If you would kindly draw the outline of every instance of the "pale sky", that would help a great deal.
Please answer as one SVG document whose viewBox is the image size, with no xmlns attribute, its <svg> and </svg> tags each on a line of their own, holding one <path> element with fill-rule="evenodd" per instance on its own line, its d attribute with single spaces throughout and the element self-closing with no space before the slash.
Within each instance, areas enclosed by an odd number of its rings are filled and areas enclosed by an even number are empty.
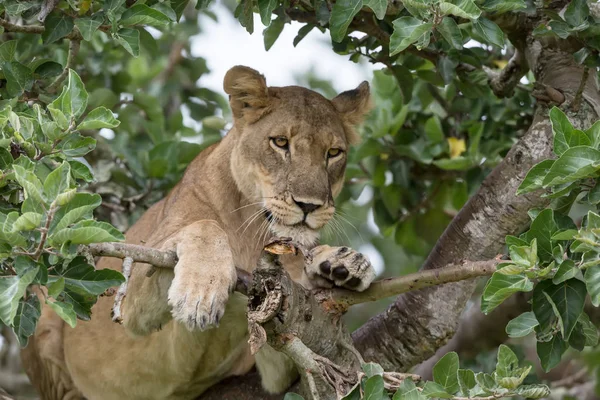
<svg viewBox="0 0 600 400">
<path fill-rule="evenodd" d="M 218 16 L 218 23 L 203 14 L 198 21 L 204 32 L 192 38 L 192 55 L 206 58 L 211 73 L 203 76 L 200 80 L 199 85 L 222 93 L 222 81 L 227 70 L 236 65 L 245 65 L 253 68 L 264 74 L 270 86 L 283 86 L 297 83 L 295 77 L 312 69 L 318 77 L 332 81 L 334 88 L 339 91 L 354 89 L 362 80 L 372 80 L 372 67 L 369 63 L 356 64 L 348 60 L 349 56 L 342 56 L 332 52 L 329 32 L 322 33 L 315 27 L 294 49 L 293 40 L 303 24 L 294 22 L 287 24 L 278 39 L 268 52 L 264 49 L 262 32 L 264 28 L 258 14 L 254 14 L 254 33 L 250 36 L 228 10 L 219 2 L 210 8 Z"/>
</svg>

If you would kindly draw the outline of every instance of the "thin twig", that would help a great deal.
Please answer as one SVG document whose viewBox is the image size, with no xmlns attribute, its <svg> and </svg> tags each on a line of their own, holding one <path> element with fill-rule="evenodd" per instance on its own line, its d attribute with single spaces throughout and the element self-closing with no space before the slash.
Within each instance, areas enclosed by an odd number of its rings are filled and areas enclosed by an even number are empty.
<svg viewBox="0 0 600 400">
<path fill-rule="evenodd" d="M 55 92 L 65 79 L 68 75 L 69 69 L 74 65 L 74 61 L 79 51 L 80 47 L 81 40 L 71 39 L 69 43 L 69 48 L 67 60 L 65 67 L 59 76 L 48 86 L 46 90 L 51 93 Z"/>
<path fill-rule="evenodd" d="M 40 228 L 41 234 L 40 241 L 37 248 L 32 257 L 37 261 L 43 252 L 48 233 L 49 228 L 52 221 L 54 217 L 54 213 L 56 212 L 57 208 L 53 203 L 47 213 L 46 221 L 44 227 Z"/>
<path fill-rule="evenodd" d="M 372 283 L 370 287 L 362 292 L 355 292 L 343 289 L 319 290 L 322 301 L 333 301 L 339 305 L 344 306 L 350 306 L 356 304 L 379 300 L 384 298 L 398 295 L 407 292 L 427 287 L 465 280 L 478 277 L 491 275 L 495 270 L 499 260 L 489 260 L 485 261 L 467 261 L 457 264 L 451 264 L 443 268 L 419 271 L 414 273 L 398 277 L 385 279 Z"/>
<path fill-rule="evenodd" d="M 122 268 L 122 272 L 125 278 L 125 280 L 120 286 L 115 297 L 114 303 L 112 311 L 112 321 L 117 323 L 122 324 L 123 321 L 121 309 L 122 301 L 125 297 L 133 263 L 133 259 L 130 257 L 125 257 L 123 261 Z"/>
<path fill-rule="evenodd" d="M 571 104 L 571 109 L 576 112 L 579 111 L 579 110 L 581 103 L 583 92 L 588 79 L 589 73 L 589 67 L 585 66 L 583 71 L 581 80 L 578 88 L 573 100 Z"/>
</svg>

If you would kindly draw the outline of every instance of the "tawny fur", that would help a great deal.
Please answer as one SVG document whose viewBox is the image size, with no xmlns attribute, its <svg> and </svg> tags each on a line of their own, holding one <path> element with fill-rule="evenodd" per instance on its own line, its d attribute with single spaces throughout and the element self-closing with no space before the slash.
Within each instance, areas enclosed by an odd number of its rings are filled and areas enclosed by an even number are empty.
<svg viewBox="0 0 600 400">
<path fill-rule="evenodd" d="M 318 231 L 334 216 L 333 198 L 342 188 L 348 145 L 356 140 L 353 125 L 358 124 L 369 108 L 368 85 L 364 84 L 329 101 L 315 92 L 299 87 L 267 88 L 264 77 L 248 67 L 233 67 L 225 77 L 224 88 L 229 95 L 234 117 L 234 127 L 220 143 L 205 150 L 190 164 L 182 180 L 165 199 L 151 207 L 126 234 L 127 242 L 177 252 L 179 260 L 174 270 L 159 269 L 150 278 L 146 277 L 149 265 L 135 265 L 123 305 L 124 325 L 113 323 L 109 316 L 114 299 L 102 296 L 94 307 L 91 322 L 78 321 L 76 329 L 69 328 L 49 309 L 45 308 L 34 337 L 22 357 L 28 373 L 43 399 L 50 400 L 85 398 L 89 400 L 134 399 L 193 399 L 225 377 L 246 373 L 255 363 L 247 345 L 246 297 L 232 292 L 236 279 L 235 266 L 251 271 L 256 264 L 264 241 L 273 235 L 290 236 L 310 246 L 316 245 Z M 315 262 L 304 266 L 301 258 L 288 256 L 282 262 L 294 279 L 309 287 L 338 285 L 364 290 L 374 278 L 373 268 L 361 255 L 351 250 L 317 246 Z M 256 357 L 264 388 L 272 392 L 283 392 L 296 377 L 293 364 L 279 353 L 267 348 Z M 121 270 L 121 260 L 103 257 L 97 267 Z M 323 269 L 326 265 L 346 267 L 348 273 L 334 276 Z M 286 137 L 289 144 L 287 149 L 275 146 L 273 137 Z M 315 204 L 317 208 L 307 213 L 301 209 L 299 203 Z M 338 156 L 327 158 L 331 148 L 343 150 Z M 270 220 L 260 211 L 262 206 L 271 213 Z"/>
</svg>

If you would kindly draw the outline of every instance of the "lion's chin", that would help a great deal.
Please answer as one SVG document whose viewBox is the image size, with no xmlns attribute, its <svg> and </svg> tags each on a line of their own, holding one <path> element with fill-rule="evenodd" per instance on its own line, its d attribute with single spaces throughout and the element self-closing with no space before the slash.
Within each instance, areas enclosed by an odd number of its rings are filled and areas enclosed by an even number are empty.
<svg viewBox="0 0 600 400">
<path fill-rule="evenodd" d="M 276 237 L 289 237 L 293 240 L 304 246 L 309 247 L 314 246 L 319 238 L 319 232 L 308 227 L 306 224 L 302 223 L 294 225 L 285 225 L 277 223 L 272 225 L 271 230 L 272 234 Z"/>
</svg>

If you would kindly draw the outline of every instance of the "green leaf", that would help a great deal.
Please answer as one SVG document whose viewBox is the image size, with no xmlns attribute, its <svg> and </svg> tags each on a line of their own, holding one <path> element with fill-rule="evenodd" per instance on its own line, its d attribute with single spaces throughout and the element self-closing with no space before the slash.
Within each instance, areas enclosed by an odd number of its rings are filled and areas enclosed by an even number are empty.
<svg viewBox="0 0 600 400">
<path fill-rule="evenodd" d="M 50 296 L 56 299 L 63 291 L 65 287 L 65 278 L 61 277 L 49 285 L 48 286 L 48 296 Z"/>
<path fill-rule="evenodd" d="M 518 395 L 524 398 L 531 399 L 540 399 L 548 397 L 551 393 L 549 388 L 545 385 L 539 384 L 535 384 L 533 385 L 524 385 L 517 388 L 515 392 Z"/>
<path fill-rule="evenodd" d="M 19 217 L 14 223 L 12 229 L 14 232 L 28 231 L 32 230 L 36 228 L 40 225 L 42 219 L 42 215 L 38 213 L 32 212 L 26 212 L 19 216 Z"/>
<path fill-rule="evenodd" d="M 49 230 L 51 235 L 54 231 L 59 231 L 77 222 L 81 219 L 87 219 L 92 218 L 92 211 L 100 205 L 102 200 L 100 195 L 96 194 L 82 193 L 77 193 L 74 197 L 65 207 L 61 207 L 55 214 L 55 216 Z"/>
<path fill-rule="evenodd" d="M 578 146 L 567 149 L 555 162 L 550 169 L 543 182 L 544 187 L 552 186 L 576 181 L 588 177 L 593 176 L 600 168 L 600 151 L 587 146 Z"/>
<path fill-rule="evenodd" d="M 341 42 L 345 36 L 348 28 L 354 17 L 360 10 L 363 6 L 363 0 L 340 0 L 335 2 L 332 9 L 329 24 L 331 37 L 334 42 Z"/>
<path fill-rule="evenodd" d="M 591 267 L 590 267 L 585 271 L 584 278 L 586 286 L 587 291 L 590 296 L 592 304 L 596 307 L 600 306 L 600 265 L 596 265 Z"/>
<path fill-rule="evenodd" d="M 23 187 L 26 198 L 31 197 L 33 201 L 43 204 L 45 203 L 42 197 L 42 185 L 40 181 L 34 173 L 25 169 L 19 165 L 14 165 L 15 178 L 19 184 Z"/>
<path fill-rule="evenodd" d="M 70 186 L 70 164 L 64 161 L 61 165 L 49 174 L 46 178 L 44 182 L 44 191 L 47 201 L 50 203 L 54 201 L 58 195 L 66 191 Z"/>
<path fill-rule="evenodd" d="M 28 344 L 28 339 L 35 331 L 36 326 L 41 314 L 41 306 L 38 297 L 34 294 L 30 295 L 27 299 L 28 300 L 19 302 L 18 308 L 14 319 L 12 327 L 21 347 L 23 348 Z"/>
<path fill-rule="evenodd" d="M 234 17 L 237 18 L 241 25 L 246 28 L 247 32 L 250 34 L 252 34 L 254 30 L 254 16 L 253 11 L 254 5 L 252 0 L 241 0 L 234 12 Z M 200 0 L 199 3 L 202 1 Z"/>
<path fill-rule="evenodd" d="M 284 28 L 284 20 L 278 16 L 263 32 L 265 50 L 268 51 L 273 45 L 280 35 Z"/>
<path fill-rule="evenodd" d="M 579 277 L 583 278 L 583 277 L 579 268 L 577 268 L 572 260 L 567 259 L 562 262 L 552 280 L 555 285 L 557 285 L 568 280 L 572 278 Z"/>
<path fill-rule="evenodd" d="M 426 397 L 422 395 L 416 386 L 414 382 L 410 379 L 404 379 L 400 385 L 397 391 L 393 397 L 393 400 L 426 400 Z M 387 398 L 383 396 L 379 397 L 373 399 L 382 400 Z"/>
<path fill-rule="evenodd" d="M 45 44 L 49 44 L 58 40 L 69 34 L 73 29 L 74 25 L 73 18 L 67 15 L 60 12 L 54 12 L 46 18 L 44 25 L 46 26 L 42 35 L 42 39 Z"/>
<path fill-rule="evenodd" d="M 506 328 L 506 332 L 510 338 L 514 338 L 523 337 L 533 332 L 535 327 L 539 325 L 534 313 L 530 311 L 524 313 L 513 319 L 507 324 Z"/>
<path fill-rule="evenodd" d="M 135 4 L 124 12 L 121 17 L 120 24 L 123 26 L 146 25 L 161 27 L 166 25 L 171 22 L 171 19 L 166 15 L 160 11 L 154 8 L 151 8 L 144 4 Z M 139 38 L 139 31 L 138 36 Z"/>
<path fill-rule="evenodd" d="M 433 24 L 424 22 L 414 17 L 404 16 L 406 17 L 401 17 L 393 21 L 394 31 L 390 38 L 390 57 L 401 52 L 407 48 L 412 44 L 420 40 L 421 36 L 430 36 Z"/>
<path fill-rule="evenodd" d="M 476 386 L 475 375 L 473 371 L 463 369 L 459 369 L 457 373 L 458 381 L 461 393 L 465 396 L 470 396 L 471 390 Z"/>
<path fill-rule="evenodd" d="M 448 393 L 445 388 L 441 385 L 432 381 L 427 381 L 423 389 L 422 394 L 428 398 L 446 398 L 450 399 L 454 397 L 453 395 Z"/>
<path fill-rule="evenodd" d="M 63 277 L 65 282 L 65 288 L 80 294 L 85 295 L 89 294 L 98 296 L 104 293 L 108 288 L 120 285 L 125 279 L 120 272 L 109 269 L 105 269 L 97 270 L 92 266 L 87 263 L 84 257 L 78 256 L 70 262 L 68 266 L 62 271 L 60 271 L 60 275 L 49 275 L 48 282 L 53 283 Z"/>
<path fill-rule="evenodd" d="M 574 327 L 582 313 L 585 302 L 586 292 L 585 284 L 579 280 L 574 278 L 553 286 L 544 287 L 544 292 L 552 299 L 564 328 L 564 339 L 568 340 Z M 539 315 L 536 312 L 536 317 Z"/>
<path fill-rule="evenodd" d="M 567 117 L 559 108 L 553 107 L 550 113 L 550 117 L 552 125 L 554 137 L 554 141 L 553 148 L 555 153 L 559 156 L 563 154 L 567 150 L 572 147 L 579 146 L 586 146 L 591 145 L 591 140 L 589 136 L 582 131 L 574 129 Z"/>
<path fill-rule="evenodd" d="M 462 18 L 474 20 L 478 18 L 481 14 L 481 11 L 472 0 L 452 0 L 447 2 L 442 0 L 438 5 L 438 6 L 443 15 L 454 15 Z"/>
<path fill-rule="evenodd" d="M 19 301 L 25 293 L 27 288 L 34 280 L 39 271 L 39 267 L 38 267 L 27 270 L 22 276 L 0 276 L 0 320 L 6 325 L 12 325 L 18 309 Z"/>
<path fill-rule="evenodd" d="M 304 400 L 304 398 L 296 393 L 289 392 L 287 393 L 286 393 L 283 399 L 284 400 Z"/>
<path fill-rule="evenodd" d="M 28 67 L 16 61 L 6 62 L 2 63 L 2 71 L 7 82 L 6 86 L 8 93 L 11 97 L 18 97 L 22 95 L 24 91 L 31 90 L 33 83 L 33 73 Z"/>
<path fill-rule="evenodd" d="M 504 35 L 503 31 L 499 28 L 497 24 L 486 18 L 482 17 L 472 22 L 472 24 L 474 33 L 481 37 L 485 42 L 495 45 L 501 48 L 504 46 Z"/>
<path fill-rule="evenodd" d="M 444 17 L 439 25 L 437 25 L 436 29 L 442 36 L 453 48 L 461 50 L 463 46 L 463 38 L 460 30 L 457 24 L 453 18 L 448 17 Z"/>
<path fill-rule="evenodd" d="M 17 40 L 8 40 L 1 44 L 0 45 L 0 61 L 6 62 L 10 62 L 15 60 L 16 48 L 17 44 Z"/>
<path fill-rule="evenodd" d="M 105 222 L 93 221 L 88 220 L 79 222 L 70 228 L 63 228 L 50 235 L 49 240 L 55 245 L 59 245 L 64 243 L 79 244 L 85 244 L 106 242 L 119 241 L 123 241 L 124 237 L 122 233 L 117 230 L 111 225 Z"/>
<path fill-rule="evenodd" d="M 599 338 L 598 330 L 596 326 L 590 319 L 588 315 L 584 311 L 581 315 L 578 322 L 583 328 L 583 334 L 585 338 L 585 346 L 597 346 Z"/>
<path fill-rule="evenodd" d="M 361 368 L 368 378 L 369 378 L 375 375 L 383 375 L 384 371 L 382 367 L 378 364 L 370 362 L 368 363 L 362 364 Z"/>
<path fill-rule="evenodd" d="M 555 335 L 550 341 L 546 342 L 537 342 L 537 352 L 542 366 L 545 372 L 549 372 L 553 368 L 560 362 L 562 355 L 568 347 L 567 343 L 559 335 Z"/>
<path fill-rule="evenodd" d="M 567 117 L 559 108 L 553 107 L 550 112 L 550 118 L 552 126 L 554 138 L 554 152 L 559 156 L 563 154 L 570 146 L 567 145 L 565 138 L 572 135 L 574 129 Z"/>
<path fill-rule="evenodd" d="M 71 166 L 71 170 L 73 175 L 75 179 L 82 179 L 86 182 L 89 183 L 94 181 L 94 177 L 89 167 L 85 164 L 75 160 L 70 160 L 68 161 Z"/>
<path fill-rule="evenodd" d="M 294 38 L 293 42 L 293 46 L 296 47 L 300 42 L 302 40 L 306 37 L 307 34 L 311 32 L 314 27 L 315 29 L 315 25 L 311 24 L 307 24 L 298 30 L 298 35 Z"/>
<path fill-rule="evenodd" d="M 457 392 L 459 388 L 457 373 L 459 368 L 459 358 L 456 352 L 450 352 L 440 359 L 433 368 L 433 374 L 434 382 L 440 384 L 448 393 L 453 394 Z"/>
<path fill-rule="evenodd" d="M 278 0 L 258 0 L 258 7 L 261 19 L 262 24 L 268 27 L 271 23 L 271 19 L 273 12 L 278 5 Z"/>
<path fill-rule="evenodd" d="M 67 85 L 63 87 L 61 95 L 49 105 L 61 111 L 69 119 L 81 117 L 87 106 L 88 94 L 86 91 L 82 81 L 78 74 L 74 70 L 69 69 Z"/>
<path fill-rule="evenodd" d="M 137 57 L 139 56 L 140 40 L 140 35 L 138 30 L 129 28 L 124 28 L 119 30 L 115 37 L 118 42 L 129 52 L 132 56 Z"/>
<path fill-rule="evenodd" d="M 517 292 L 527 292 L 533 290 L 533 284 L 527 277 L 518 275 L 505 275 L 501 274 L 496 271 L 488 281 L 485 287 L 481 303 L 482 313 L 487 314 L 499 305 L 511 295 Z"/>
<path fill-rule="evenodd" d="M 387 8 L 387 0 L 363 0 L 363 5 L 370 8 L 374 13 L 377 19 L 382 20 L 384 19 L 386 14 Z"/>
<path fill-rule="evenodd" d="M 367 379 L 364 385 L 364 395 L 363 399 L 368 400 L 381 400 L 383 396 L 384 390 L 384 384 L 383 377 L 379 375 L 375 375 Z"/>
<path fill-rule="evenodd" d="M 501 378 L 508 377 L 513 377 L 519 368 L 519 362 L 517 357 L 513 351 L 507 346 L 502 343 L 499 347 L 496 368 L 496 372 L 497 376 Z"/>
<path fill-rule="evenodd" d="M 478 385 L 485 391 L 489 393 L 490 393 L 496 389 L 498 385 L 497 385 L 495 380 L 493 376 L 490 374 L 489 374 L 481 372 L 475 374 L 475 379 Z"/>
<path fill-rule="evenodd" d="M 555 160 L 544 160 L 531 168 L 527 174 L 525 178 L 517 190 L 517 195 L 530 192 L 539 189 L 543 187 L 543 181 L 553 164 L 554 164 Z"/>
<path fill-rule="evenodd" d="M 536 239 L 536 242 L 538 249 L 537 253 L 539 258 L 543 261 L 551 261 L 553 257 L 552 251 L 553 247 L 551 238 L 559 229 L 554 218 L 554 214 L 553 210 L 545 209 L 536 216 L 532 223 L 529 231 L 525 235 L 525 239 L 529 241 Z"/>
<path fill-rule="evenodd" d="M 120 122 L 114 118 L 113 113 L 108 109 L 104 107 L 98 107 L 91 111 L 85 118 L 77 127 L 78 130 L 93 129 L 110 128 L 114 128 L 119 126 Z"/>
<path fill-rule="evenodd" d="M 48 298 L 45 303 L 58 315 L 73 329 L 76 325 L 76 321 L 77 317 L 72 305 L 71 304 L 59 301 L 51 301 L 50 302 Z"/>
<path fill-rule="evenodd" d="M 78 318 L 85 321 L 89 321 L 91 317 L 91 307 L 95 304 L 97 300 L 97 296 L 88 294 L 85 295 L 69 289 L 70 288 L 65 288 L 61 296 L 60 296 L 64 302 L 71 304 Z"/>
<path fill-rule="evenodd" d="M 101 25 L 104 19 L 97 17 L 84 17 L 75 19 L 75 24 L 81 33 L 85 41 L 91 41 L 94 34 Z"/>
<path fill-rule="evenodd" d="M 485 0 L 481 6 L 483 10 L 494 13 L 497 15 L 499 15 L 507 12 L 519 10 L 527 8 L 525 1 L 521 0 Z"/>
<path fill-rule="evenodd" d="M 55 77 L 61 74 L 63 70 L 63 66 L 56 62 L 50 61 L 46 61 L 36 66 L 34 70 L 34 74 L 36 78 L 41 79 L 46 79 Z"/>
<path fill-rule="evenodd" d="M 75 133 L 70 135 L 65 139 L 61 142 L 59 148 L 65 156 L 70 157 L 80 157 L 88 153 L 94 149 L 96 145 L 96 141 L 94 138 L 80 135 L 80 134 Z"/>
<path fill-rule="evenodd" d="M 589 15 L 589 8 L 587 4 L 586 0 L 572 0 L 568 5 L 566 10 L 564 14 L 564 18 L 567 23 L 572 27 L 576 28 L 586 24 L 586 20 Z"/>
</svg>

